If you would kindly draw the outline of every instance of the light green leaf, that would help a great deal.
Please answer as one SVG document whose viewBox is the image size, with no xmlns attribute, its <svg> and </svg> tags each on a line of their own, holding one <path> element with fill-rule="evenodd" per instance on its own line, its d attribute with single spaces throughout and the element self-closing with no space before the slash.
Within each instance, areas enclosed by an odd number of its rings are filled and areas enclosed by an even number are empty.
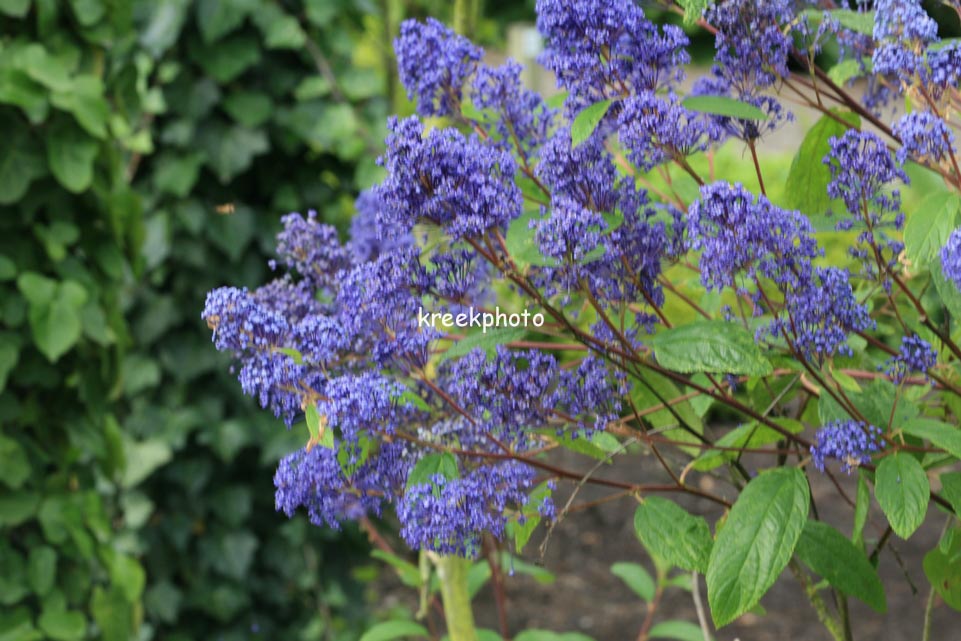
<svg viewBox="0 0 961 641">
<path fill-rule="evenodd" d="M 669 639 L 679 641 L 704 641 L 704 636 L 700 627 L 690 622 L 678 620 L 662 621 L 652 626 L 648 634 L 648 638 L 653 639 Z"/>
<path fill-rule="evenodd" d="M 946 472 L 940 475 L 940 480 L 942 487 L 942 493 L 944 498 L 948 500 L 957 515 L 961 518 L 961 472 Z"/>
<path fill-rule="evenodd" d="M 20 107 L 32 124 L 40 124 L 47 116 L 49 109 L 46 89 L 31 79 L 27 73 L 21 69 L 7 68 L 0 68 L 0 103 L 12 104 Z"/>
<path fill-rule="evenodd" d="M 45 596 L 53 587 L 56 575 L 57 554 L 53 548 L 45 545 L 31 547 L 28 559 L 28 582 L 35 593 L 39 596 Z"/>
<path fill-rule="evenodd" d="M 192 57 L 208 75 L 221 84 L 227 84 L 236 79 L 249 68 L 259 62 L 261 58 L 261 50 L 259 44 L 255 38 L 243 35 L 236 35 L 207 46 L 199 46 L 191 50 Z"/>
<path fill-rule="evenodd" d="M 683 24 L 688 27 L 692 26 L 697 23 L 702 16 L 705 10 L 712 4 L 713 0 L 679 0 L 678 4 L 684 8 Z M 704 641 L 702 639 L 698 641 Z"/>
<path fill-rule="evenodd" d="M 196 4 L 196 13 L 197 23 L 202 37 L 205 43 L 210 44 L 238 28 L 253 8 L 257 6 L 256 0 L 199 0 Z"/>
<path fill-rule="evenodd" d="M 459 474 L 457 459 L 449 452 L 427 454 L 418 461 L 411 470 L 407 479 L 406 487 L 410 488 L 417 485 L 432 483 L 432 477 L 438 474 L 448 480 L 458 478 Z"/>
<path fill-rule="evenodd" d="M 416 566 L 408 561 L 403 559 L 396 555 L 379 549 L 373 549 L 369 555 L 373 558 L 378 559 L 383 561 L 395 569 L 402 583 L 409 587 L 420 588 L 423 582 L 420 571 Z"/>
<path fill-rule="evenodd" d="M 925 265 L 936 256 L 947 240 L 952 230 L 958 226 L 958 214 L 961 209 L 961 196 L 951 191 L 940 191 L 929 194 L 917 208 L 911 210 L 904 230 L 904 241 L 908 257 L 917 265 Z"/>
<path fill-rule="evenodd" d="M 768 119 L 768 115 L 758 107 L 729 97 L 720 96 L 701 95 L 703 96 L 690 96 L 681 101 L 684 107 L 692 111 L 742 119 L 763 121 Z"/>
<path fill-rule="evenodd" d="M 645 602 L 649 602 L 654 598 L 655 590 L 655 582 L 647 570 L 637 563 L 621 562 L 611 565 L 611 572 L 620 579 Z"/>
<path fill-rule="evenodd" d="M 940 544 L 926 554 L 923 560 L 923 570 L 935 592 L 953 609 L 961 612 L 961 531 L 955 528 L 947 531 Z"/>
<path fill-rule="evenodd" d="M 886 612 L 886 603 L 884 591 L 876 570 L 864 553 L 842 534 L 826 523 L 810 520 L 806 524 L 797 545 L 796 551 L 797 557 L 812 570 L 847 595 L 857 597 L 878 612 Z"/>
<path fill-rule="evenodd" d="M 173 458 L 173 453 L 169 445 L 160 440 L 145 440 L 141 442 L 126 440 L 124 447 L 127 464 L 122 479 L 122 485 L 126 488 L 132 488 L 150 476 L 155 470 L 169 462 Z"/>
<path fill-rule="evenodd" d="M 73 78 L 69 87 L 62 91 L 54 91 L 50 97 L 51 103 L 56 107 L 73 115 L 79 125 L 88 133 L 96 138 L 103 139 L 107 136 L 107 123 L 109 115 L 109 108 L 104 95 L 104 89 L 102 81 L 97 76 L 86 75 Z"/>
<path fill-rule="evenodd" d="M 680 506 L 672 501 L 658 497 L 648 497 L 635 511 L 634 524 L 636 533 L 650 553 L 672 565 L 691 571 L 706 572 L 713 542 L 709 526 L 703 517 L 691 515 Z"/>
<path fill-rule="evenodd" d="M 592 135 L 612 104 L 612 100 L 605 100 L 593 104 L 585 108 L 578 113 L 571 125 L 571 129 L 572 147 L 576 147 L 588 139 Z"/>
<path fill-rule="evenodd" d="M 24 607 L 20 607 L 15 609 L 9 608 L 0 611 L 0 641 L 39 641 L 44 638 L 43 634 L 33 626 L 31 611 Z"/>
<path fill-rule="evenodd" d="M 80 193 L 90 187 L 93 179 L 94 161 L 98 152 L 98 142 L 67 120 L 59 119 L 50 127 L 46 137 L 47 160 L 52 173 L 65 188 L 74 193 Z"/>
<path fill-rule="evenodd" d="M 864 545 L 863 540 L 863 531 L 866 524 L 870 506 L 870 490 L 864 476 L 862 471 L 858 469 L 858 479 L 856 501 L 854 519 L 852 530 L 851 540 L 859 549 L 863 549 Z"/>
<path fill-rule="evenodd" d="M 38 620 L 39 627 L 49 638 L 55 641 L 78 641 L 83 638 L 86 630 L 86 620 L 82 613 L 74 611 L 58 611 L 44 610 Z"/>
<path fill-rule="evenodd" d="M 429 638 L 429 632 L 421 625 L 412 621 L 395 620 L 383 622 L 375 625 L 364 633 L 361 637 L 360 641 L 388 641 L 408 637 L 418 637 Z"/>
<path fill-rule="evenodd" d="M 726 321 L 699 321 L 690 324 L 662 331 L 646 340 L 653 347 L 656 360 L 662 366 L 673 371 L 685 373 L 703 372 L 741 374 L 760 376 L 770 374 L 773 369 L 769 361 L 765 358 L 750 332 L 741 326 Z"/>
<path fill-rule="evenodd" d="M 710 556 L 706 578 L 710 608 L 717 627 L 728 624 L 755 606 L 774 583 L 792 556 L 808 515 L 810 492 L 805 474 L 797 468 L 783 467 L 762 472 L 748 483 L 731 509 L 724 526 L 718 534 Z"/>
<path fill-rule="evenodd" d="M 961 430 L 956 426 L 931 419 L 915 418 L 904 423 L 900 426 L 905 433 L 929 440 L 935 446 L 943 449 L 955 457 L 961 459 Z"/>
<path fill-rule="evenodd" d="M 928 506 L 930 488 L 928 479 L 920 463 L 912 456 L 899 452 L 895 453 L 882 459 L 876 470 L 875 495 L 893 530 L 900 538 L 907 539 L 923 522 Z"/>
<path fill-rule="evenodd" d="M 505 244 L 510 255 L 517 267 L 522 270 L 529 266 L 557 266 L 557 261 L 542 254 L 536 241 L 536 227 L 531 227 L 531 221 L 540 220 L 539 211 L 535 209 L 527 212 L 522 216 L 512 221 L 509 226 L 505 240 Z"/>
<path fill-rule="evenodd" d="M 29 319 L 34 341 L 38 349 L 52 362 L 56 362 L 59 358 L 73 347 L 82 335 L 82 322 L 81 311 L 87 299 L 86 290 L 73 281 L 63 281 L 57 285 L 56 292 L 52 300 L 45 304 L 30 303 Z M 22 281 L 26 275 L 25 273 L 18 282 Z"/>
<path fill-rule="evenodd" d="M 728 432 L 716 441 L 714 445 L 727 448 L 756 448 L 775 443 L 785 438 L 781 433 L 765 425 L 760 425 L 753 421 Z M 722 450 L 718 451 L 706 450 L 692 464 L 693 469 L 700 471 L 708 471 L 716 468 L 728 461 L 736 459 L 739 452 L 730 450 Z M 778 424 L 791 433 L 798 433 L 804 429 L 803 424 L 785 419 L 774 419 Z"/>
<path fill-rule="evenodd" d="M 26 453 L 17 441 L 0 433 L 0 482 L 12 489 L 19 489 L 30 476 L 30 463 Z"/>
<path fill-rule="evenodd" d="M 133 606 L 127 602 L 122 592 L 116 586 L 108 591 L 100 587 L 95 587 L 91 601 L 90 608 L 94 619 L 101 631 L 103 641 L 130 641 L 133 637 L 134 617 Z"/>
<path fill-rule="evenodd" d="M 830 210 L 832 202 L 826 191 L 831 176 L 829 167 L 823 163 L 823 159 L 830 151 L 830 139 L 844 134 L 849 128 L 833 117 L 824 115 L 807 132 L 792 162 L 784 190 L 784 206 L 789 209 L 796 209 L 807 215 L 815 217 L 813 221 L 824 220 L 824 215 Z M 860 118 L 854 113 L 838 110 L 833 110 L 834 116 L 854 128 L 860 127 Z M 832 229 L 836 221 L 829 219 L 818 227 Z"/>
<path fill-rule="evenodd" d="M 839 85 L 843 85 L 851 79 L 859 76 L 863 73 L 870 73 L 872 69 L 871 58 L 865 57 L 860 60 L 852 58 L 845 59 L 832 66 L 828 73 L 828 77 L 834 82 Z"/>
<path fill-rule="evenodd" d="M 31 0 L 0 0 L 0 13 L 15 18 L 21 18 L 25 17 L 30 8 Z"/>
<path fill-rule="evenodd" d="M 478 348 L 483 349 L 489 357 L 494 354 L 496 346 L 522 339 L 526 333 L 526 329 L 522 328 L 501 327 L 486 330 L 486 333 L 482 332 L 471 334 L 455 343 L 445 352 L 441 355 L 440 360 L 442 361 L 457 357 L 463 356 Z"/>
<path fill-rule="evenodd" d="M 236 91 L 227 96 L 221 106 L 238 124 L 250 128 L 255 128 L 265 123 L 272 115 L 274 106 L 269 94 L 250 91 Z"/>
<path fill-rule="evenodd" d="M 872 36 L 874 27 L 875 11 L 857 11 L 846 9 L 835 9 L 827 12 L 833 19 L 838 21 L 842 27 L 864 35 Z M 824 15 L 825 11 L 818 9 L 807 9 L 800 12 L 800 16 L 806 18 L 814 25 L 819 25 Z"/>
</svg>

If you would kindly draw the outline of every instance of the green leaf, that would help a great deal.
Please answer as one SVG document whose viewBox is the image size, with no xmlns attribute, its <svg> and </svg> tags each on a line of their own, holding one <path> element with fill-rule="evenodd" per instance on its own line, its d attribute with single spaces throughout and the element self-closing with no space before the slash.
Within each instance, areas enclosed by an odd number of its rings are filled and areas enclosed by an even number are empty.
<svg viewBox="0 0 961 641">
<path fill-rule="evenodd" d="M 859 549 L 863 549 L 863 531 L 866 524 L 870 506 L 870 491 L 862 471 L 858 469 L 858 478 L 856 500 L 854 519 L 852 530 L 851 540 Z"/>
<path fill-rule="evenodd" d="M 32 124 L 40 124 L 47 116 L 49 109 L 46 89 L 31 79 L 27 73 L 21 69 L 7 68 L 0 68 L 0 103 L 15 105 L 21 108 Z"/>
<path fill-rule="evenodd" d="M 710 608 L 717 627 L 728 624 L 755 606 L 773 584 L 790 560 L 807 518 L 810 494 L 807 479 L 801 470 L 790 466 L 763 471 L 748 483 L 731 509 L 724 526 L 718 534 L 710 556 L 706 578 Z"/>
<path fill-rule="evenodd" d="M 388 641 L 405 637 L 418 637 L 429 638 L 429 632 L 421 625 L 412 621 L 394 620 L 396 621 L 388 621 L 374 625 L 361 636 L 360 641 Z"/>
<path fill-rule="evenodd" d="M 305 411 L 305 416 L 310 436 L 309 445 L 319 445 L 327 449 L 333 449 L 334 445 L 333 430 L 328 428 L 325 416 L 323 422 L 314 404 L 309 404 Z"/>
<path fill-rule="evenodd" d="M 709 526 L 703 517 L 692 515 L 672 501 L 658 497 L 648 497 L 636 510 L 634 520 L 635 531 L 652 556 L 656 556 L 670 564 L 691 571 L 706 572 L 713 542 Z"/>
<path fill-rule="evenodd" d="M 197 24 L 204 42 L 210 44 L 238 28 L 251 11 L 257 4 L 255 0 L 199 0 L 196 5 L 196 12 Z"/>
<path fill-rule="evenodd" d="M 876 379 L 860 393 L 847 392 L 846 396 L 871 425 L 885 428 L 890 421 L 895 428 L 904 424 L 917 416 L 919 410 L 917 403 L 899 402 L 895 407 L 896 389 L 889 380 Z M 833 420 L 844 420 L 849 418 L 848 413 L 828 394 L 822 394 L 818 407 L 819 418 L 823 425 Z"/>
<path fill-rule="evenodd" d="M 247 128 L 239 125 L 230 127 L 216 127 L 201 135 L 199 144 L 206 153 L 206 164 L 214 171 L 221 183 L 227 183 L 251 167 L 254 158 L 267 152 L 270 148 L 269 139 L 263 130 Z"/>
<path fill-rule="evenodd" d="M 263 34 L 265 47 L 269 49 L 300 49 L 306 41 L 306 35 L 295 17 L 285 13 L 279 6 L 272 4 L 262 5 L 254 15 L 254 21 Z"/>
<path fill-rule="evenodd" d="M 126 441 L 124 447 L 127 464 L 121 482 L 122 486 L 126 488 L 133 488 L 151 475 L 155 470 L 169 462 L 173 457 L 173 453 L 169 445 L 161 441 L 148 439 L 141 442 L 137 442 L 130 440 Z"/>
<path fill-rule="evenodd" d="M 457 357 L 463 356 L 478 348 L 483 349 L 488 356 L 494 355 L 496 346 L 522 339 L 526 333 L 526 328 L 497 327 L 499 328 L 489 329 L 485 332 L 471 334 L 455 343 L 445 352 L 441 355 L 440 360 L 442 361 Z"/>
<path fill-rule="evenodd" d="M 645 602 L 649 602 L 654 598 L 655 590 L 655 582 L 647 570 L 637 563 L 619 562 L 611 566 L 611 572 L 620 579 Z"/>
<path fill-rule="evenodd" d="M 916 418 L 908 421 L 900 426 L 905 433 L 922 438 L 927 439 L 935 446 L 943 449 L 955 457 L 961 459 L 961 430 L 957 426 L 930 419 Z"/>
<path fill-rule="evenodd" d="M 134 558 L 121 553 L 111 550 L 103 554 L 103 560 L 108 570 L 112 586 L 120 590 L 128 602 L 133 603 L 138 602 L 143 592 L 146 581 L 145 571 L 139 562 Z M 234 557 L 238 555 L 230 555 Z"/>
<path fill-rule="evenodd" d="M 97 24 L 105 16 L 107 9 L 103 0 L 69 0 L 74 15 L 79 23 L 85 27 L 91 27 Z"/>
<path fill-rule="evenodd" d="M 716 441 L 714 445 L 727 448 L 757 448 L 769 444 L 776 443 L 784 438 L 781 433 L 765 425 L 760 425 L 753 421 L 728 432 Z M 737 458 L 738 452 L 730 450 L 712 451 L 707 449 L 692 464 L 693 469 L 700 471 L 709 471 L 718 467 L 726 462 Z M 803 424 L 785 419 L 774 419 L 777 423 L 792 433 L 798 433 L 804 429 Z"/>
<path fill-rule="evenodd" d="M 865 73 L 870 73 L 872 67 L 871 58 L 865 57 L 860 60 L 851 58 L 846 59 L 832 66 L 828 73 L 828 77 L 839 86 L 844 84 L 853 78 L 857 77 Z"/>
<path fill-rule="evenodd" d="M 30 303 L 29 319 L 34 341 L 38 349 L 52 362 L 56 362 L 59 358 L 73 347 L 82 335 L 82 322 L 81 311 L 87 299 L 86 289 L 72 281 L 63 281 L 57 285 L 52 301 L 46 304 Z"/>
<path fill-rule="evenodd" d="M 412 486 L 431 483 L 434 475 L 440 475 L 449 480 L 459 478 L 459 473 L 457 461 L 453 454 L 445 452 L 427 454 L 416 463 L 408 475 L 406 486 L 409 490 Z"/>
<path fill-rule="evenodd" d="M 517 557 L 512 555 L 505 551 L 501 556 L 501 567 L 509 568 L 513 573 L 526 575 L 531 577 L 537 582 L 545 585 L 553 583 L 555 579 L 554 575 L 543 567 L 526 562 Z"/>
<path fill-rule="evenodd" d="M 273 112 L 274 104 L 269 95 L 265 93 L 249 91 L 237 91 L 231 93 L 222 103 L 223 109 L 240 125 L 250 128 L 256 128 L 268 121 Z"/>
<path fill-rule="evenodd" d="M 576 147 L 588 139 L 592 135 L 612 104 L 612 100 L 605 100 L 593 104 L 581 110 L 574 119 L 571 125 L 571 129 L 572 147 Z"/>
<path fill-rule="evenodd" d="M 842 27 L 863 35 L 872 36 L 874 27 L 875 11 L 866 11 L 862 12 L 845 9 L 835 9 L 828 12 L 831 17 L 839 22 Z M 808 19 L 811 24 L 815 25 L 819 25 L 823 17 L 824 11 L 819 9 L 808 9 L 800 12 L 800 16 Z"/>
<path fill-rule="evenodd" d="M 373 558 L 381 560 L 393 567 L 396 571 L 398 576 L 403 583 L 409 587 L 418 588 L 423 584 L 421 573 L 415 565 L 405 560 L 394 554 L 378 549 L 373 549 L 369 555 Z"/>
<path fill-rule="evenodd" d="M 45 545 L 31 547 L 28 559 L 28 582 L 35 593 L 39 596 L 45 596 L 53 587 L 56 575 L 57 554 L 53 548 Z"/>
<path fill-rule="evenodd" d="M 685 621 L 677 620 L 662 621 L 652 626 L 648 633 L 648 638 L 653 639 L 669 639 L 679 641 L 704 641 L 704 637 L 701 629 L 698 625 Z"/>
<path fill-rule="evenodd" d="M 517 267 L 522 270 L 529 266 L 557 266 L 557 261 L 542 254 L 536 241 L 536 228 L 531 228 L 531 221 L 540 220 L 539 210 L 535 209 L 527 212 L 522 216 L 512 221 L 509 226 L 505 240 L 505 244 L 510 255 Z"/>
<path fill-rule="evenodd" d="M 0 526 L 17 526 L 34 516 L 40 503 L 40 495 L 34 492 L 20 491 L 0 495 Z"/>
<path fill-rule="evenodd" d="M 21 18 L 25 17 L 30 8 L 31 0 L 0 0 L 0 13 L 16 18 Z"/>
<path fill-rule="evenodd" d="M 12 489 L 19 489 L 30 476 L 30 463 L 25 451 L 16 440 L 0 434 L 0 482 Z"/>
<path fill-rule="evenodd" d="M 948 500 L 957 515 L 961 518 L 961 472 L 946 472 L 940 475 L 940 480 L 942 487 L 942 493 L 944 498 Z"/>
<path fill-rule="evenodd" d="M 875 495 L 894 532 L 903 539 L 907 539 L 923 522 L 928 506 L 930 488 L 928 479 L 920 463 L 912 456 L 899 452 L 895 453 L 882 459 L 876 470 Z"/>
<path fill-rule="evenodd" d="M 39 641 L 44 638 L 43 634 L 34 627 L 31 612 L 25 607 L 20 607 L 15 609 L 0 610 L 0 641 Z"/>
<path fill-rule="evenodd" d="M 133 637 L 134 618 L 132 605 L 127 602 L 123 594 L 116 586 L 108 591 L 100 587 L 95 587 L 91 601 L 90 609 L 94 619 L 101 631 L 103 641 L 130 641 Z"/>
<path fill-rule="evenodd" d="M 685 27 L 690 27 L 697 23 L 702 16 L 705 10 L 711 5 L 713 0 L 679 0 L 678 4 L 684 8 L 683 23 Z M 704 641 L 702 639 L 698 641 Z"/>
<path fill-rule="evenodd" d="M 940 544 L 926 554 L 923 560 L 923 570 L 935 592 L 953 609 L 961 612 L 961 531 L 954 529 L 946 531 L 945 537 Z"/>
<path fill-rule="evenodd" d="M 936 256 L 947 240 L 949 235 L 958 225 L 958 214 L 961 209 L 961 197 L 951 191 L 929 193 L 918 207 L 912 209 L 905 226 L 904 241 L 908 257 L 917 265 L 925 265 Z"/>
<path fill-rule="evenodd" d="M 231 37 L 208 46 L 195 47 L 191 52 L 194 59 L 208 75 L 221 84 L 227 84 L 236 79 L 249 68 L 259 62 L 261 58 L 261 49 L 256 39 L 248 36 L 239 35 Z"/>
<path fill-rule="evenodd" d="M 826 523 L 810 520 L 806 524 L 797 545 L 796 551 L 797 557 L 812 570 L 846 595 L 859 598 L 877 612 L 886 612 L 886 603 L 884 589 L 874 567 L 863 552 L 841 533 Z"/>
<path fill-rule="evenodd" d="M 658 363 L 669 370 L 685 373 L 703 372 L 741 374 L 760 376 L 770 374 L 773 368 L 761 351 L 750 332 L 741 326 L 726 321 L 699 321 L 690 324 L 662 331 L 646 340 L 652 346 Z"/>
<path fill-rule="evenodd" d="M 74 193 L 84 192 L 91 185 L 93 178 L 94 163 L 99 147 L 96 141 L 68 120 L 58 119 L 50 128 L 46 137 L 47 160 L 52 173 L 65 188 Z"/>
<path fill-rule="evenodd" d="M 860 126 L 860 118 L 854 113 L 838 110 L 833 110 L 833 114 L 843 122 L 827 115 L 823 116 L 807 132 L 792 162 L 784 190 L 784 206 L 789 209 L 796 209 L 809 216 L 822 217 L 830 210 L 832 201 L 826 192 L 831 176 L 829 167 L 823 163 L 823 159 L 830 151 L 830 138 L 842 136 L 849 127 L 841 122 L 848 123 L 852 129 Z M 833 221 L 828 221 L 827 228 L 833 228 Z"/>
<path fill-rule="evenodd" d="M 42 153 L 31 134 L 28 127 L 20 127 L 6 119 L 0 119 L 0 136 L 5 141 L 0 147 L 0 206 L 17 202 L 23 198 L 32 182 L 46 173 L 46 165 Z"/>
<path fill-rule="evenodd" d="M 102 82 L 98 77 L 90 75 L 73 77 L 69 87 L 64 90 L 53 92 L 50 97 L 51 103 L 56 107 L 73 115 L 79 125 L 88 133 L 96 138 L 103 139 L 107 137 L 107 122 L 109 115 L 109 108 L 104 95 L 104 88 Z"/>
<path fill-rule="evenodd" d="M 701 95 L 703 96 L 688 96 L 681 102 L 684 107 L 692 111 L 742 119 L 763 121 L 768 119 L 768 115 L 758 107 L 729 97 L 719 96 Z"/>
<path fill-rule="evenodd" d="M 592 436 L 588 437 L 578 434 L 575 439 L 575 434 L 570 431 L 565 431 L 558 435 L 556 429 L 551 428 L 536 431 L 550 440 L 571 451 L 588 456 L 601 461 L 609 460 L 611 454 L 620 448 L 620 444 L 615 437 L 605 432 L 595 432 Z"/>
<path fill-rule="evenodd" d="M 72 611 L 51 611 L 45 609 L 38 620 L 39 627 L 47 636 L 55 641 L 78 641 L 83 638 L 86 630 L 86 619 L 80 612 Z"/>
</svg>

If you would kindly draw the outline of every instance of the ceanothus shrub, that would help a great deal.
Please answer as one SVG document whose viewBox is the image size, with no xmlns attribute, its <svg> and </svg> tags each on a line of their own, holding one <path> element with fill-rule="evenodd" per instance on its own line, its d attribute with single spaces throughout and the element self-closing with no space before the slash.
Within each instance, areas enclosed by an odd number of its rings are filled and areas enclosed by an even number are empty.
<svg viewBox="0 0 961 641">
<path fill-rule="evenodd" d="M 802 582 L 819 618 L 836 639 L 848 638 L 848 596 L 884 611 L 885 595 L 874 565 L 892 534 L 906 539 L 920 527 L 931 503 L 946 514 L 945 537 L 924 562 L 934 595 L 961 609 L 959 546 L 961 375 L 958 319 L 961 315 L 961 179 L 955 142 L 961 43 L 943 40 L 917 0 L 883 0 L 855 11 L 786 0 L 681 1 L 677 11 L 716 34 L 716 61 L 687 97 L 678 92 L 690 59 L 682 28 L 656 25 L 630 0 L 538 0 L 536 21 L 547 46 L 539 61 L 556 75 L 560 95 L 547 100 L 521 85 L 521 65 L 487 66 L 481 49 L 435 20 L 405 22 L 395 46 L 401 77 L 418 115 L 389 120 L 382 183 L 359 198 L 349 241 L 312 214 L 290 214 L 278 239 L 277 280 L 254 291 L 225 287 L 209 293 L 204 314 L 217 349 L 233 353 L 242 388 L 290 425 L 305 418 L 308 444 L 282 461 L 275 477 L 277 507 L 290 517 L 302 507 L 315 525 L 330 526 L 394 512 L 402 539 L 436 562 L 452 640 L 477 638 L 463 588 L 465 561 L 506 546 L 519 553 L 539 521 L 554 527 L 569 510 L 554 503 L 554 492 L 592 482 L 637 502 L 638 535 L 657 562 L 704 575 L 713 623 L 722 627 L 754 607 L 787 567 Z M 781 196 L 769 195 L 761 147 L 765 136 L 793 118 L 783 97 L 823 112 L 801 144 Z M 598 465 L 564 468 L 550 454 L 559 447 L 607 461 L 660 466 L 662 479 L 652 484 L 606 480 Z M 808 480 L 828 476 L 855 515 L 852 538 L 819 521 Z M 542 314 L 538 327 L 425 324 L 424 312 L 472 319 L 501 310 Z M 755 187 L 715 176 L 713 157 L 722 144 L 740 150 L 756 176 Z M 656 495 L 691 495 L 713 507 L 714 526 Z M 926 180 L 927 200 L 907 212 L 902 192 L 915 176 Z M 887 522 L 876 536 L 865 529 L 872 489 Z M 827 72 L 813 60 L 833 40 L 843 57 Z M 697 478 L 704 473 L 724 481 L 705 491 Z M 844 475 L 857 475 L 855 497 L 849 497 Z M 861 99 L 845 85 L 864 78 Z M 719 416 L 729 428 L 705 426 Z"/>
</svg>

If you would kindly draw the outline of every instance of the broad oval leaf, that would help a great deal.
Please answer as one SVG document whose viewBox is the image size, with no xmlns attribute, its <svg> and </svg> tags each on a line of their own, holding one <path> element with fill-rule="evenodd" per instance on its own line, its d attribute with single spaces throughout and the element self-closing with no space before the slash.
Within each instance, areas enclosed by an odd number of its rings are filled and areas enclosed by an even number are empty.
<svg viewBox="0 0 961 641">
<path fill-rule="evenodd" d="M 407 488 L 432 482 L 432 477 L 438 474 L 449 480 L 460 477 L 456 458 L 452 454 L 445 452 L 439 452 L 426 455 L 417 462 L 409 473 L 406 486 Z"/>
<path fill-rule="evenodd" d="M 654 598 L 656 587 L 653 579 L 646 569 L 636 563 L 623 562 L 619 562 L 611 565 L 611 572 L 618 577 L 633 591 L 644 601 L 649 602 Z"/>
<path fill-rule="evenodd" d="M 726 523 L 717 536 L 710 556 L 706 578 L 710 608 L 716 625 L 720 627 L 728 624 L 755 606 L 776 580 L 790 560 L 807 518 L 809 507 L 810 490 L 804 473 L 797 468 L 785 467 L 762 472 L 747 485 L 729 513 Z"/>
<path fill-rule="evenodd" d="M 723 321 L 702 321 L 663 331 L 647 340 L 652 347 L 658 363 L 669 370 L 685 373 L 707 372 L 763 376 L 771 373 L 772 366 L 762 353 L 749 331 L 739 325 Z"/>
<path fill-rule="evenodd" d="M 806 523 L 796 549 L 797 556 L 808 567 L 846 595 L 857 597 L 878 612 L 886 612 L 886 601 L 884 591 L 876 570 L 863 551 L 857 548 L 848 538 L 826 523 L 811 520 Z"/>
<path fill-rule="evenodd" d="M 672 501 L 658 497 L 649 497 L 636 509 L 634 521 L 636 533 L 650 553 L 673 565 L 690 571 L 705 572 L 713 543 L 710 529 L 704 518 L 692 515 Z"/>
<path fill-rule="evenodd" d="M 907 220 L 904 232 L 904 241 L 907 255 L 915 264 L 922 265 L 935 258 L 953 230 L 957 227 L 958 214 L 961 209 L 961 196 L 951 191 L 942 191 L 929 194 L 917 208 L 913 210 Z"/>
<path fill-rule="evenodd" d="M 876 472 L 875 495 L 894 532 L 903 539 L 907 539 L 923 522 L 928 506 L 930 488 L 928 479 L 920 463 L 910 455 L 897 452 L 881 460 Z"/>
<path fill-rule="evenodd" d="M 901 427 L 905 433 L 929 440 L 933 445 L 946 451 L 961 460 L 961 428 L 931 419 L 916 418 L 906 422 Z"/>
<path fill-rule="evenodd" d="M 588 139 L 593 134 L 600 122 L 606 114 L 610 107 L 612 102 L 611 100 L 605 100 L 593 104 L 581 110 L 575 118 L 571 125 L 571 129 L 572 147 L 576 147 Z"/>
<path fill-rule="evenodd" d="M 847 123 L 852 127 L 860 127 L 860 117 L 850 112 L 833 110 L 834 116 L 823 115 L 807 132 L 792 162 L 784 190 L 784 207 L 791 209 L 796 209 L 812 217 L 812 221 L 818 229 L 833 229 L 836 223 L 835 219 L 828 219 L 823 215 L 831 208 L 831 199 L 827 193 L 827 187 L 831 176 L 829 167 L 823 163 L 823 159 L 830 151 L 830 139 L 844 134 L 849 127 L 841 123 Z"/>
<path fill-rule="evenodd" d="M 648 639 L 669 639 L 679 641 L 704 641 L 704 634 L 699 626 L 687 621 L 679 620 L 668 620 L 654 625 L 650 630 L 648 634 Z"/>
<path fill-rule="evenodd" d="M 769 115 L 754 105 L 724 96 L 716 96 L 704 95 L 702 96 L 689 96 L 682 101 L 682 105 L 689 110 L 703 113 L 749 120 L 767 120 Z"/>
</svg>

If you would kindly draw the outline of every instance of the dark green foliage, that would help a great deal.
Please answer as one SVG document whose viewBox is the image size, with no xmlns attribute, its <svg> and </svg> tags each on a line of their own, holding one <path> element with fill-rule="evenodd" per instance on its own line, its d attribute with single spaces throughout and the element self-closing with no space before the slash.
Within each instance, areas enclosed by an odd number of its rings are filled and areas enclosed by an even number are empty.
<svg viewBox="0 0 961 641">
<path fill-rule="evenodd" d="M 247 639 L 254 633 L 270 639 L 357 638 L 365 623 L 361 585 L 349 578 L 347 566 L 365 554 L 366 545 L 356 532 L 338 535 L 274 513 L 271 475 L 277 459 L 307 441 L 306 429 L 290 431 L 252 407 L 213 348 L 200 317 L 205 291 L 221 285 L 267 281 L 266 253 L 280 213 L 312 206 L 343 227 L 357 190 L 377 179 L 376 157 L 386 113 L 383 32 L 376 5 L 332 0 L 276 3 L 265 0 L 21 0 L 0 2 L 0 606 L 0 631 L 19 639 Z"/>
</svg>

